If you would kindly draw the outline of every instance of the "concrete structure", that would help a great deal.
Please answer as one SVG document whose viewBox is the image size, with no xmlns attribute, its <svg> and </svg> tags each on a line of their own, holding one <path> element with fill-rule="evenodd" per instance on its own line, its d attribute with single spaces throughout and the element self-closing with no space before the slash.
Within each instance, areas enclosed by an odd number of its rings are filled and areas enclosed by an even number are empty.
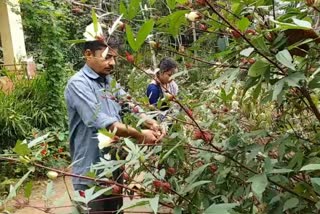
<svg viewBox="0 0 320 214">
<path fill-rule="evenodd" d="M 19 5 L 18 0 L 0 0 L 0 39 L 1 41 L 0 46 L 2 46 L 3 52 L 3 56 L 4 64 L 9 66 L 14 64 L 19 63 L 26 58 L 26 52 L 22 22 L 20 14 L 15 13 L 14 11 L 19 11 L 20 9 Z"/>
</svg>

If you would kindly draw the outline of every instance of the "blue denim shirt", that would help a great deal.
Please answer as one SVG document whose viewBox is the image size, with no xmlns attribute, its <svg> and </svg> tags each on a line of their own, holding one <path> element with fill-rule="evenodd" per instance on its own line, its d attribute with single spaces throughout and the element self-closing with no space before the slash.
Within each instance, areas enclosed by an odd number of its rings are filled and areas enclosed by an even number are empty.
<svg viewBox="0 0 320 214">
<path fill-rule="evenodd" d="M 72 162 L 76 162 L 73 166 L 72 172 L 75 174 L 84 175 L 89 171 L 91 165 L 99 162 L 100 154 L 97 136 L 98 129 L 106 128 L 115 122 L 122 120 L 119 114 L 121 107 L 118 103 L 114 101 L 113 97 L 118 97 L 123 96 L 127 93 L 117 83 L 115 88 L 111 88 L 111 84 L 112 78 L 109 76 L 102 78 L 87 65 L 85 65 L 82 69 L 73 76 L 69 80 L 65 90 L 65 97 L 67 105 L 67 109 L 69 118 L 70 150 Z M 86 180 L 77 178 L 73 178 L 73 184 L 88 184 L 92 182 Z"/>
</svg>

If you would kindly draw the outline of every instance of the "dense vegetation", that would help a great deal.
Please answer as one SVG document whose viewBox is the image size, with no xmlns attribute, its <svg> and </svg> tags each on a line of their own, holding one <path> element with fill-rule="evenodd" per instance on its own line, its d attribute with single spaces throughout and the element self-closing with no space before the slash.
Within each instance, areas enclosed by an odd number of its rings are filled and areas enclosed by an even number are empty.
<svg viewBox="0 0 320 214">
<path fill-rule="evenodd" d="M 277 2 L 268 0 L 220 1 L 198 0 L 194 1 L 178 0 L 154 1 L 150 0 L 116 1 L 85 1 L 69 3 L 44 0 L 31 1 L 21 1 L 21 5 L 28 50 L 37 56 L 38 63 L 43 65 L 40 77 L 30 83 L 18 83 L 19 87 L 9 96 L 1 95 L 1 112 L 0 125 L 3 129 L 1 139 L 11 141 L 24 138 L 31 140 L 32 127 L 43 130 L 48 127 L 58 127 L 65 130 L 65 113 L 62 95 L 66 77 L 81 66 L 80 44 L 72 45 L 67 41 L 82 39 L 82 33 L 91 20 L 91 8 L 95 9 L 101 23 L 109 26 L 123 13 L 122 23 L 114 34 L 123 39 L 123 50 L 127 50 L 127 55 L 121 54 L 115 76 L 130 92 L 140 105 L 149 108 L 145 94 L 146 85 L 152 79 L 142 71 L 157 64 L 164 55 L 174 57 L 179 63 L 179 73 L 175 76 L 180 88 L 179 97 L 171 102 L 174 109 L 182 109 L 169 116 L 173 122 L 165 140 L 158 145 L 138 145 L 127 139 L 122 139 L 115 147 L 124 148 L 129 153 L 125 161 L 118 160 L 113 167 L 102 163 L 97 166 L 104 169 L 104 175 L 109 174 L 116 168 L 126 164 L 127 181 L 131 183 L 137 174 L 145 172 L 141 190 L 132 190 L 127 185 L 121 186 L 127 195 L 134 191 L 142 198 L 132 203 L 137 205 L 150 204 L 155 213 L 160 205 L 172 208 L 174 213 L 230 213 L 317 213 L 320 207 L 319 150 L 319 124 L 320 120 L 319 103 L 319 67 L 318 47 L 319 12 L 317 1 L 285 1 Z M 44 168 L 39 155 L 44 148 L 40 144 L 45 139 L 38 138 L 30 142 L 34 147 L 18 142 L 12 156 L 25 164 L 21 168 L 34 165 L 38 169 Z M 128 115 L 124 121 L 136 121 L 136 126 L 141 123 Z"/>
</svg>

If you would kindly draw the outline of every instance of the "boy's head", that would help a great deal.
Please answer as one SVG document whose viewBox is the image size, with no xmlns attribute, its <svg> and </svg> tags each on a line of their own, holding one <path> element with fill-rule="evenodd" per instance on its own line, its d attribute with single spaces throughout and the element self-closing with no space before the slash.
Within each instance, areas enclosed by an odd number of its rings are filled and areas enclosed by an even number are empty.
<svg viewBox="0 0 320 214">
<path fill-rule="evenodd" d="M 160 81 L 162 84 L 166 84 L 172 81 L 171 78 L 171 77 L 174 73 L 177 68 L 177 64 L 173 59 L 166 57 L 162 59 L 159 64 L 159 69 L 160 69 L 157 73 L 157 77 Z"/>
</svg>

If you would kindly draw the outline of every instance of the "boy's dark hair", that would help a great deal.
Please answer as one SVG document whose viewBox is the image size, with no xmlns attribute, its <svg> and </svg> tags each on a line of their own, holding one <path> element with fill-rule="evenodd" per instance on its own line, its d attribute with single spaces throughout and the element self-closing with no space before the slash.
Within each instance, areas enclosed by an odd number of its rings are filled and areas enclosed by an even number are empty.
<svg viewBox="0 0 320 214">
<path fill-rule="evenodd" d="M 97 40 L 93 41 L 89 41 L 85 42 L 83 47 L 83 51 L 89 50 L 93 52 L 94 53 L 95 51 L 103 49 L 108 46 L 113 49 L 117 49 L 121 46 L 120 45 L 117 39 L 113 37 L 109 37 L 107 41 L 99 41 Z"/>
<path fill-rule="evenodd" d="M 166 57 L 162 59 L 159 64 L 160 71 L 159 71 L 160 73 L 165 72 L 174 68 L 177 68 L 177 63 L 172 59 L 168 57 Z"/>
</svg>

